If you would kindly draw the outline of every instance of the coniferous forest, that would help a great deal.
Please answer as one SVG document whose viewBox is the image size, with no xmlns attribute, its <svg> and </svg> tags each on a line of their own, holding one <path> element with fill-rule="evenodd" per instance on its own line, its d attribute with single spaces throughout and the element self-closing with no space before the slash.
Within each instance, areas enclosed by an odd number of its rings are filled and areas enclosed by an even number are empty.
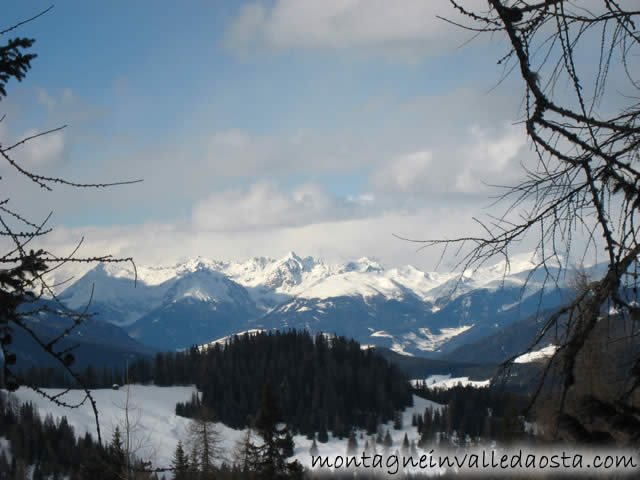
<svg viewBox="0 0 640 480">
<path fill-rule="evenodd" d="M 65 417 L 55 419 L 49 414 L 42 420 L 37 408 L 30 403 L 19 404 L 15 399 L 0 390 L 0 431 L 7 440 L 10 453 L 10 458 L 4 449 L 0 449 L 0 480 L 27 479 L 37 480 L 52 479 L 86 480 L 88 478 L 95 480 L 116 480 L 124 477 L 123 442 L 118 431 L 107 445 L 99 445 L 89 433 L 79 438 Z M 138 470 L 136 478 L 140 480 L 158 479 L 156 474 L 141 471 L 143 466 L 141 459 L 133 459 L 132 470 Z"/>
<path fill-rule="evenodd" d="M 124 383 L 125 376 L 132 383 L 153 383 L 159 386 L 195 384 L 202 394 L 200 402 L 214 413 L 216 419 L 233 428 L 244 428 L 258 407 L 262 385 L 270 383 L 277 393 L 278 404 L 284 415 L 283 419 L 296 433 L 311 434 L 316 431 L 321 442 L 330 430 L 336 436 L 346 438 L 353 427 L 364 428 L 374 434 L 377 424 L 393 419 L 394 413 L 412 403 L 411 388 L 405 375 L 374 351 L 362 349 L 356 341 L 319 334 L 313 337 L 306 331 L 276 332 L 234 336 L 225 344 L 218 343 L 206 348 L 193 347 L 181 352 L 158 353 L 152 363 L 143 357 L 130 364 L 126 374 L 121 370 L 88 366 L 82 373 L 83 381 L 91 388 L 109 388 L 115 383 Z M 67 380 L 61 372 L 51 368 L 33 369 L 25 372 L 25 378 L 42 387 L 72 387 L 73 383 Z M 176 414 L 192 417 L 196 409 L 195 401 L 176 405 Z"/>
<path fill-rule="evenodd" d="M 153 371 L 155 383 L 159 385 L 170 384 L 184 372 L 191 372 L 191 379 L 202 393 L 202 403 L 215 412 L 219 420 L 232 427 L 239 428 L 247 426 L 247 418 L 258 408 L 260 388 L 269 382 L 277 393 L 277 401 L 285 416 L 283 420 L 297 432 L 308 434 L 320 431 L 320 438 L 329 430 L 337 437 L 346 437 L 353 426 L 374 432 L 378 423 L 392 419 L 394 412 L 411 404 L 412 398 L 407 378 L 374 351 L 361 349 L 360 343 L 340 337 L 329 338 L 320 334 L 312 338 L 306 331 L 291 331 L 286 333 L 266 333 L 233 337 L 225 347 L 218 344 L 200 351 L 194 349 L 173 355 L 157 355 Z M 177 406 L 176 413 L 188 416 L 192 410 L 189 403 Z"/>
</svg>

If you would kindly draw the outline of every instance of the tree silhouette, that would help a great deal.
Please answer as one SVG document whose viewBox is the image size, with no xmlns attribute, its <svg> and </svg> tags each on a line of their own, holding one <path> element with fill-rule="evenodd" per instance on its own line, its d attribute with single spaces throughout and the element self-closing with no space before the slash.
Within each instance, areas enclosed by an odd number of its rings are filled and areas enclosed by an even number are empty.
<svg viewBox="0 0 640 480">
<path fill-rule="evenodd" d="M 631 68 L 638 56 L 640 11 L 610 0 L 591 2 L 587 5 L 565 0 L 525 1 L 487 0 L 488 10 L 470 10 L 457 0 L 451 0 L 452 6 L 469 19 L 467 24 L 458 26 L 479 34 L 502 35 L 508 40 L 509 50 L 499 61 L 507 72 L 519 72 L 524 92 L 523 123 L 537 158 L 535 166 L 523 166 L 524 181 L 507 189 L 499 199 L 507 204 L 504 212 L 480 223 L 487 235 L 452 239 L 415 240 L 427 246 L 455 247 L 461 250 L 459 266 L 464 270 L 477 268 L 494 256 L 505 258 L 505 275 L 509 270 L 510 250 L 528 234 L 537 237 L 538 268 L 546 272 L 548 281 L 558 284 L 560 273 L 551 275 L 551 268 L 560 265 L 560 272 L 567 267 L 564 259 L 604 247 L 608 264 L 606 273 L 588 284 L 580 295 L 548 318 L 528 351 L 533 350 L 548 333 L 556 330 L 557 351 L 545 369 L 534 399 L 538 396 L 553 365 L 561 381 L 558 408 L 561 413 L 576 383 L 576 361 L 602 317 L 613 307 L 626 318 L 640 318 L 640 306 L 637 302 L 637 258 L 640 251 L 638 216 L 640 212 L 640 135 L 638 93 L 640 86 L 637 69 Z M 617 422 L 638 422 L 640 411 L 634 404 L 640 385 L 640 359 L 636 353 L 628 372 L 625 392 L 598 409 L 616 413 Z M 581 231 L 586 233 L 587 245 L 584 251 L 574 252 L 574 236 Z M 591 71 L 580 62 L 585 58 L 597 59 Z M 618 67 L 621 73 L 614 83 L 609 81 L 611 72 Z M 579 427 L 585 424 L 575 413 L 569 420 Z M 583 405 L 591 415 L 600 415 L 597 408 Z M 635 321 L 626 335 L 636 336 Z"/>
<path fill-rule="evenodd" d="M 189 441 L 192 446 L 192 451 L 196 458 L 203 476 L 206 478 L 212 474 L 215 466 L 215 461 L 219 459 L 221 455 L 221 441 L 220 434 L 213 422 L 214 418 L 213 412 L 209 409 L 203 406 L 199 406 L 193 420 L 189 425 L 188 429 Z"/>
<path fill-rule="evenodd" d="M 22 384 L 34 389 L 41 395 L 62 406 L 76 408 L 89 401 L 95 417 L 98 441 L 102 441 L 97 407 L 89 390 L 85 388 L 85 398 L 78 404 L 70 404 L 64 401 L 64 393 L 52 395 L 26 381 L 15 368 L 19 353 L 13 347 L 13 331 L 20 328 L 41 348 L 61 365 L 81 388 L 85 384 L 72 367 L 74 361 L 73 348 L 59 348 L 59 343 L 90 316 L 86 311 L 78 312 L 69 309 L 57 300 L 53 286 L 46 279 L 47 274 L 67 263 L 122 262 L 133 262 L 131 258 L 114 258 L 109 255 L 93 257 L 79 257 L 75 255 L 83 241 L 81 239 L 72 253 L 61 256 L 44 249 L 29 249 L 29 244 L 49 233 L 52 229 L 48 225 L 52 212 L 45 216 L 43 220 L 34 220 L 26 217 L 10 202 L 10 198 L 0 199 L 0 237 L 5 237 L 11 242 L 6 251 L 0 253 L 0 336 L 0 347 L 4 358 L 3 373 L 4 387 L 11 391 L 16 389 Z M 55 129 L 35 134 L 21 139 L 10 145 L 0 145 L 0 156 L 27 183 L 52 192 L 54 187 L 99 188 L 135 183 L 140 180 L 108 183 L 80 183 L 59 177 L 42 175 L 26 168 L 20 160 L 20 147 L 37 138 L 64 129 L 66 125 Z M 29 51 L 36 41 L 30 38 L 15 38 L 7 41 L 0 49 L 0 100 L 7 96 L 7 85 L 11 79 L 21 81 L 29 70 L 36 54 Z M 54 339 L 41 339 L 29 319 L 42 312 L 67 319 L 67 327 Z M 2 36 L 50 11 L 50 7 L 35 16 L 0 32 Z M 49 297 L 53 303 L 41 301 Z"/>
<path fill-rule="evenodd" d="M 181 441 L 179 440 L 175 450 L 174 456 L 171 465 L 172 465 L 173 473 L 172 480 L 187 480 L 189 471 L 189 466 L 188 457 L 184 450 L 183 446 Z"/>
<path fill-rule="evenodd" d="M 295 478 L 302 476 L 302 467 L 297 461 L 287 462 L 287 458 L 293 455 L 293 442 L 286 426 L 281 423 L 282 416 L 270 384 L 266 383 L 263 387 L 260 404 L 253 422 L 253 426 L 262 439 L 263 443 L 259 448 L 260 454 L 257 476 L 262 479 Z"/>
</svg>

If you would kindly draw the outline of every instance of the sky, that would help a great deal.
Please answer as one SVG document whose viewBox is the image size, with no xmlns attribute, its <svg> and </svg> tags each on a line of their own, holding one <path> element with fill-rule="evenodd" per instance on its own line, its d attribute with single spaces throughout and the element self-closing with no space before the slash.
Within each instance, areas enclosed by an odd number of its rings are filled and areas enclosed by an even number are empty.
<svg viewBox="0 0 640 480">
<path fill-rule="evenodd" d="M 46 247 L 62 255 L 84 238 L 79 255 L 133 256 L 139 264 L 168 263 L 197 255 L 224 260 L 261 256 L 282 257 L 289 251 L 336 261 L 368 256 L 388 266 L 409 264 L 432 271 L 442 252 L 399 239 L 455 238 L 480 231 L 473 219 L 502 211 L 493 201 L 503 190 L 490 185 L 515 185 L 533 155 L 522 124 L 523 82 L 517 75 L 507 75 L 498 61 L 509 49 L 501 36 L 477 37 L 436 17 L 461 20 L 447 1 L 325 0 L 277 0 L 262 2 L 194 1 L 187 2 L 61 1 L 47 14 L 11 33 L 37 39 L 33 49 L 38 55 L 23 82 L 11 82 L 0 109 L 6 116 L 0 127 L 0 141 L 4 146 L 32 134 L 67 124 L 65 129 L 29 142 L 14 151 L 16 161 L 36 172 L 88 183 L 144 179 L 142 183 L 97 190 L 61 187 L 47 193 L 2 164 L 0 171 L 13 206 L 35 222 L 53 211 Z M 49 2 L 11 0 L 3 8 L 3 27 L 12 25 L 49 7 Z M 534 239 L 520 244 L 514 251 L 532 249 Z M 447 256 L 439 269 L 456 264 Z M 465 3 L 483 7 L 483 2 L 469 0 Z"/>
</svg>

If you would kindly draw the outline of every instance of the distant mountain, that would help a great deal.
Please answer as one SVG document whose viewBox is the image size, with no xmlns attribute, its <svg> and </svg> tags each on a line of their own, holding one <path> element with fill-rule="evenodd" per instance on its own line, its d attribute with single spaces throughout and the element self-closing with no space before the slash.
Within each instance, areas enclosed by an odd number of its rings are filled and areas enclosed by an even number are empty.
<svg viewBox="0 0 640 480">
<path fill-rule="evenodd" d="M 481 358 L 485 363 L 498 364 L 519 355 L 530 347 L 533 339 L 537 336 L 551 316 L 558 311 L 558 308 L 542 308 L 537 311 L 532 309 L 533 305 L 527 305 L 528 299 L 523 304 L 523 311 L 529 311 L 530 315 L 486 336 L 471 340 L 461 335 L 447 346 L 451 349 L 440 358 L 446 361 L 463 362 L 474 362 Z M 608 305 L 601 312 L 606 321 L 599 322 L 595 329 L 593 336 L 611 339 L 611 343 L 620 343 L 620 338 L 634 338 L 627 331 L 630 322 L 614 309 L 607 312 Z M 567 329 L 566 316 L 558 321 L 557 328 L 550 329 L 534 349 L 534 353 L 552 345 L 558 345 L 562 340 L 557 340 L 556 335 L 563 336 Z M 628 299 L 637 298 L 637 294 L 631 289 L 622 289 L 623 297 Z M 566 291 L 560 298 L 567 298 L 570 292 Z M 633 348 L 640 348 L 636 341 Z M 541 305 L 550 304 L 554 302 L 546 302 Z"/>
<path fill-rule="evenodd" d="M 192 272 L 188 272 L 172 281 L 172 285 L 165 293 L 162 304 L 149 312 L 127 327 L 132 337 L 163 350 L 175 350 L 209 342 L 211 339 L 237 331 L 239 325 L 246 325 L 247 320 L 258 315 L 258 310 L 245 288 L 220 273 L 203 268 L 199 268 Z"/>
<path fill-rule="evenodd" d="M 80 308 L 91 298 L 90 311 L 98 312 L 103 320 L 123 327 L 138 341 L 163 349 L 178 349 L 205 343 L 228 334 L 249 329 L 306 329 L 312 332 L 329 332 L 354 338 L 363 344 L 384 347 L 406 355 L 437 356 L 488 336 L 542 308 L 550 308 L 565 301 L 566 293 L 561 284 L 540 293 L 545 281 L 545 272 L 535 271 L 537 260 L 528 255 L 514 257 L 508 266 L 503 262 L 462 274 L 454 272 L 424 272 L 411 266 L 387 269 L 374 260 L 365 258 L 337 264 L 328 264 L 312 257 L 301 257 L 291 252 L 281 259 L 258 257 L 238 262 L 216 261 L 200 257 L 171 265 L 137 268 L 137 283 L 134 289 L 134 271 L 126 264 L 98 265 L 60 294 L 60 298 L 71 307 Z M 559 270 L 551 268 L 549 273 L 556 276 Z"/>
<path fill-rule="evenodd" d="M 73 367 L 77 372 L 90 364 L 100 366 L 124 366 L 127 361 L 132 361 L 139 357 L 150 357 L 154 355 L 156 350 L 150 346 L 141 344 L 134 340 L 124 331 L 115 325 L 98 320 L 94 317 L 85 320 L 57 343 L 53 349 L 60 352 L 70 348 L 75 358 Z M 14 328 L 12 332 L 13 340 L 12 344 L 8 346 L 9 351 L 16 352 L 18 361 L 16 365 L 17 369 L 27 369 L 33 366 L 44 367 L 60 367 L 59 363 L 41 348 L 28 333 L 21 329 Z M 46 312 L 42 312 L 25 319 L 26 323 L 43 342 L 48 342 L 60 336 L 72 323 L 71 319 Z M 57 310 L 59 306 L 54 301 L 43 301 L 23 307 L 32 310 L 40 305 L 46 305 L 53 310 Z"/>
</svg>

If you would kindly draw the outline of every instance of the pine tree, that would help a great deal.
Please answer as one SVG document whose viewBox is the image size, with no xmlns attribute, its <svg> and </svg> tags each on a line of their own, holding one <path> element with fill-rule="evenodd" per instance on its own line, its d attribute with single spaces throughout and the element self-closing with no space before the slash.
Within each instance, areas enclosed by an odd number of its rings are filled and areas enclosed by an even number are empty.
<svg viewBox="0 0 640 480">
<path fill-rule="evenodd" d="M 40 464 L 38 462 L 33 469 L 31 480 L 45 480 Z M 0 478 L 2 478 L 1 475 Z"/>
<path fill-rule="evenodd" d="M 402 445 L 402 454 L 407 456 L 410 450 L 410 446 L 407 433 L 405 433 Z"/>
<path fill-rule="evenodd" d="M 318 442 L 323 443 L 327 443 L 329 438 L 328 437 L 328 433 L 326 425 L 324 422 L 318 432 L 317 439 Z"/>
<path fill-rule="evenodd" d="M 393 428 L 396 430 L 402 430 L 403 426 L 402 416 L 402 412 L 398 411 L 397 410 L 394 414 L 393 421 Z"/>
<path fill-rule="evenodd" d="M 411 443 L 410 448 L 410 452 L 411 456 L 415 458 L 418 454 L 415 440 L 412 440 Z"/>
<path fill-rule="evenodd" d="M 19 458 L 15 463 L 15 467 L 12 479 L 15 480 L 28 480 L 28 472 L 29 470 L 23 459 Z M 14 465 L 12 462 L 12 466 Z"/>
<path fill-rule="evenodd" d="M 369 442 L 370 448 L 369 452 L 373 454 L 373 455 L 377 454 L 377 449 L 376 438 L 372 435 Z"/>
<path fill-rule="evenodd" d="M 358 443 L 356 437 L 355 432 L 352 430 L 349 435 L 347 445 L 347 455 L 356 455 L 358 448 Z"/>
<path fill-rule="evenodd" d="M 302 467 L 297 461 L 286 463 L 287 453 L 293 453 L 293 442 L 286 426 L 281 425 L 281 413 L 278 407 L 270 384 L 266 383 L 263 388 L 260 405 L 253 422 L 254 427 L 263 440 L 263 444 L 260 448 L 260 462 L 258 470 L 258 477 L 271 480 L 300 476 L 302 472 Z"/>
<path fill-rule="evenodd" d="M 198 474 L 200 471 L 200 464 L 198 451 L 197 446 L 194 441 L 192 443 L 191 452 L 188 457 L 189 467 L 189 479 L 193 478 L 197 478 Z"/>
<path fill-rule="evenodd" d="M 385 436 L 384 437 L 383 444 L 385 452 L 386 453 L 388 453 L 393 444 L 393 440 L 388 429 Z"/>
<path fill-rule="evenodd" d="M 126 461 L 119 425 L 114 429 L 112 440 L 109 446 L 107 462 L 109 463 L 108 470 L 113 473 L 114 477 L 124 477 Z"/>
<path fill-rule="evenodd" d="M 173 480 L 187 480 L 189 472 L 189 464 L 188 457 L 185 452 L 183 448 L 182 442 L 179 440 L 175 450 L 174 457 L 171 463 L 173 470 Z"/>
<path fill-rule="evenodd" d="M 313 440 L 313 442 L 309 450 L 309 455 L 313 457 L 318 455 L 319 451 L 316 441 L 315 437 Z"/>
<path fill-rule="evenodd" d="M 10 469 L 10 465 L 9 463 L 4 449 L 0 449 L 0 478 L 9 478 Z"/>
</svg>

